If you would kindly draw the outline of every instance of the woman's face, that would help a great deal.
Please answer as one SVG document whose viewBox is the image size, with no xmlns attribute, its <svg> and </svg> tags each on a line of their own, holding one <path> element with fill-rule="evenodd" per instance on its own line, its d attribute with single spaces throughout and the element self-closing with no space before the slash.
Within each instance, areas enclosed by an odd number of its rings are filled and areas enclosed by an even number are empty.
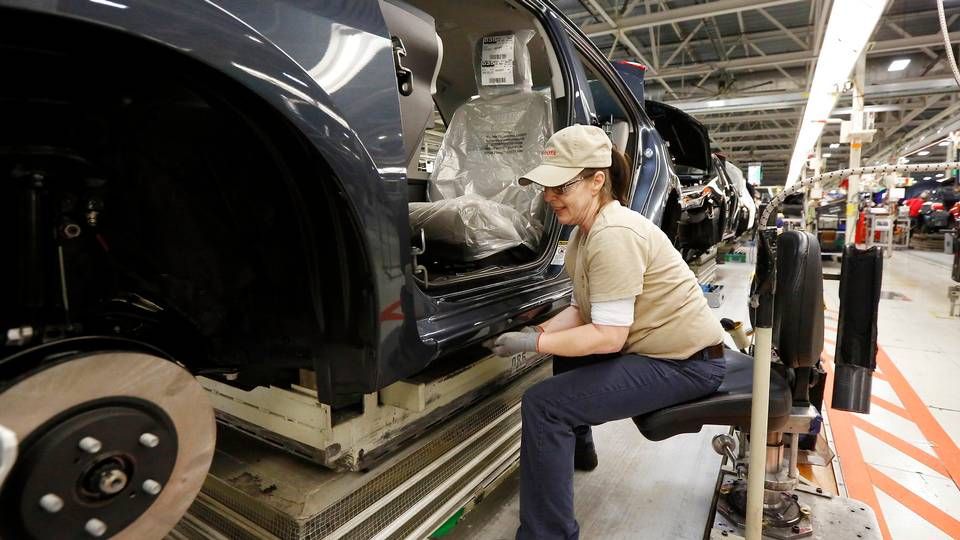
<svg viewBox="0 0 960 540">
<path fill-rule="evenodd" d="M 595 216 L 599 205 L 599 192 L 605 180 L 604 173 L 599 171 L 589 178 L 578 176 L 565 184 L 556 188 L 544 188 L 544 201 L 551 206 L 559 222 L 564 225 L 581 225 Z"/>
</svg>

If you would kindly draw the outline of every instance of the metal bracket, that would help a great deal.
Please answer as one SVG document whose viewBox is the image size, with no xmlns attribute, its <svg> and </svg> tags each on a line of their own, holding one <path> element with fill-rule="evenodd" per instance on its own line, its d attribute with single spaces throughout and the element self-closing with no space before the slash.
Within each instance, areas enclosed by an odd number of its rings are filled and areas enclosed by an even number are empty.
<svg viewBox="0 0 960 540">
<path fill-rule="evenodd" d="M 411 247 L 411 253 L 413 265 L 413 274 L 415 275 L 421 273 L 423 274 L 423 282 L 424 288 L 429 288 L 429 281 L 427 268 L 418 263 L 417 257 L 424 254 L 426 251 L 426 241 L 425 230 L 421 228 L 420 231 L 420 247 L 414 246 Z"/>
</svg>

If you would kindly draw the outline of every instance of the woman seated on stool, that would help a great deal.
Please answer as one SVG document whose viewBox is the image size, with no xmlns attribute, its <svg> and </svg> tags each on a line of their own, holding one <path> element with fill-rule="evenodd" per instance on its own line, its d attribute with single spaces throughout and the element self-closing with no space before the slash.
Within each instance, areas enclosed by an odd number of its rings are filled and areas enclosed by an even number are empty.
<svg viewBox="0 0 960 540">
<path fill-rule="evenodd" d="M 542 164 L 519 179 L 520 184 L 536 183 L 544 188 L 544 199 L 552 208 L 561 224 L 576 226 L 568 243 L 564 266 L 574 285 L 572 305 L 540 326 L 500 335 L 490 346 L 500 357 L 533 350 L 554 355 L 554 376 L 531 387 L 522 398 L 521 490 L 519 539 L 576 539 L 580 533 L 573 506 L 573 467 L 590 471 L 598 464 L 589 426 L 628 418 L 711 394 L 719 387 L 725 373 L 722 326 L 710 310 L 695 277 L 665 234 L 652 222 L 627 207 L 630 187 L 629 164 L 599 127 L 575 125 L 556 132 L 547 143 Z"/>
</svg>

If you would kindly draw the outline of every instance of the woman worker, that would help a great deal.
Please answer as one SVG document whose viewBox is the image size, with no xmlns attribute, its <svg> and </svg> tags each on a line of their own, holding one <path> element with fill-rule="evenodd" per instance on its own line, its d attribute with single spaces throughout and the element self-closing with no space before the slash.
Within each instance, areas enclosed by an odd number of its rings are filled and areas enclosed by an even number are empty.
<svg viewBox="0 0 960 540">
<path fill-rule="evenodd" d="M 572 305 L 540 326 L 502 334 L 490 346 L 497 355 L 507 356 L 527 350 L 554 354 L 554 376 L 529 388 L 522 399 L 521 489 L 519 539 L 577 539 L 580 530 L 574 515 L 573 467 L 590 470 L 597 465 L 589 426 L 631 417 L 707 395 L 717 389 L 724 377 L 723 328 L 710 310 L 695 277 L 665 234 L 653 222 L 626 207 L 630 181 L 627 159 L 613 147 L 607 135 L 599 127 L 576 125 L 555 132 L 545 147 L 542 164 L 519 179 L 521 184 L 536 183 L 543 187 L 545 199 L 561 224 L 576 226 L 568 244 L 564 266 L 574 285 Z"/>
</svg>

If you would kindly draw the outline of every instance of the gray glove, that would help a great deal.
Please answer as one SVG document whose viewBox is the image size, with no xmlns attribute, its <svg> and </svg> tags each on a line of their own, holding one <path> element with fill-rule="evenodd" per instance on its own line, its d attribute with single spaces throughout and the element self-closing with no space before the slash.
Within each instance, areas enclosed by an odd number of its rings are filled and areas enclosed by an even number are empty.
<svg viewBox="0 0 960 540">
<path fill-rule="evenodd" d="M 540 333 L 535 330 L 531 331 L 510 332 L 502 334 L 495 339 L 492 344 L 488 341 L 484 343 L 496 356 L 507 357 L 520 352 L 536 352 Z"/>
</svg>

